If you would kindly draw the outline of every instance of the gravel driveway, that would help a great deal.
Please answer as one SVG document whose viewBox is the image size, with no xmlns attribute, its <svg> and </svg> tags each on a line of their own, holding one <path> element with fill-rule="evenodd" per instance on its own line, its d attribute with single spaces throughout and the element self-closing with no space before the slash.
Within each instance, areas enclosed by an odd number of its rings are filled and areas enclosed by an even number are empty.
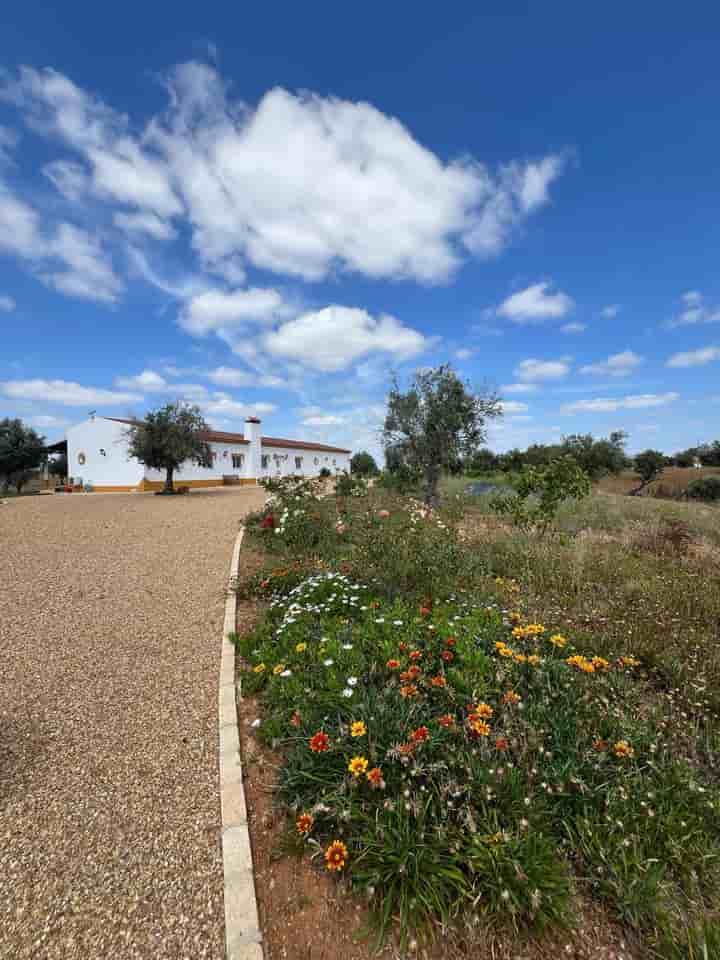
<svg viewBox="0 0 720 960">
<path fill-rule="evenodd" d="M 239 519 L 265 499 L 262 489 L 195 490 L 187 497 L 169 498 L 135 494 L 28 497 L 0 506 L 0 545 L 4 562 L 0 583 L 0 958 L 119 958 L 221 958 L 223 954 L 223 905 L 217 773 L 217 694 L 225 584 Z"/>
</svg>

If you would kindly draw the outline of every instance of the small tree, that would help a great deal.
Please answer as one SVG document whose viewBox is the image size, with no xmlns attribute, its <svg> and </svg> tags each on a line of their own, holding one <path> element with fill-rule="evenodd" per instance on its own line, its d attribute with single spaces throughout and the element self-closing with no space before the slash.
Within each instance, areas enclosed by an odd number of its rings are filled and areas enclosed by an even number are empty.
<svg viewBox="0 0 720 960">
<path fill-rule="evenodd" d="M 209 429 L 198 406 L 172 402 L 155 411 L 148 412 L 143 421 L 133 423 L 127 430 L 129 454 L 151 469 L 165 470 L 166 475 L 163 493 L 173 493 L 173 473 L 187 460 L 203 467 L 212 467 L 212 457 L 209 445 L 202 437 L 202 432 Z"/>
<path fill-rule="evenodd" d="M 499 514 L 510 518 L 515 525 L 527 531 L 532 530 L 544 533 L 550 528 L 560 507 L 566 500 L 573 499 L 580 500 L 589 495 L 591 488 L 589 477 L 572 455 L 564 455 L 543 466 L 526 466 L 514 484 L 514 492 L 509 495 L 505 493 L 497 494 L 491 501 L 491 508 Z"/>
<path fill-rule="evenodd" d="M 637 455 L 634 462 L 637 475 L 641 482 L 639 486 L 631 491 L 631 495 L 638 495 L 651 483 L 660 477 L 666 464 L 666 459 L 664 454 L 656 450 L 648 449 Z"/>
<path fill-rule="evenodd" d="M 18 419 L 6 418 L 0 421 L 0 476 L 5 491 L 10 484 L 15 486 L 18 493 L 20 493 L 32 470 L 40 466 L 45 458 L 44 437 Z"/>
<path fill-rule="evenodd" d="M 474 395 L 447 364 L 434 369 L 417 372 L 408 392 L 402 393 L 396 379 L 390 391 L 383 437 L 385 447 L 399 453 L 401 461 L 422 471 L 424 482 L 424 499 L 427 504 L 434 505 L 438 502 L 438 487 L 441 471 L 462 457 L 471 457 L 485 439 L 485 420 L 502 415 L 501 406 L 496 395 Z"/>
<path fill-rule="evenodd" d="M 375 460 L 369 452 L 365 451 L 360 451 L 351 458 L 350 465 L 351 473 L 361 476 L 375 476 L 378 472 L 378 468 Z"/>
</svg>

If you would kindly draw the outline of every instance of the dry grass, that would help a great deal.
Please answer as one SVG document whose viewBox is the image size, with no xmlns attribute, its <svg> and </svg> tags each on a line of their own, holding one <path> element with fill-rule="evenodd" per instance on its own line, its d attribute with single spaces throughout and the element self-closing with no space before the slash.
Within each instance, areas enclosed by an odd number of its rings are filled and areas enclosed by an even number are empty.
<svg viewBox="0 0 720 960">
<path fill-rule="evenodd" d="M 661 478 L 652 484 L 644 491 L 643 496 L 658 497 L 674 497 L 682 493 L 692 481 L 709 476 L 720 476 L 720 468 L 705 467 L 700 469 L 673 467 L 669 467 L 664 470 Z M 626 471 L 617 476 L 608 476 L 598 482 L 596 489 L 602 493 L 627 494 L 639 485 L 639 480 L 633 471 Z"/>
</svg>

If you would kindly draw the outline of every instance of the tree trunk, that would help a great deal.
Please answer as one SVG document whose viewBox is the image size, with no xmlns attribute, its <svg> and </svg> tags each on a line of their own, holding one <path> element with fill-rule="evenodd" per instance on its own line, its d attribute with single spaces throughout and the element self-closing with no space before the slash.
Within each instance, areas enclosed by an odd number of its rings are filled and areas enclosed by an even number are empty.
<svg viewBox="0 0 720 960">
<path fill-rule="evenodd" d="M 173 480 L 173 476 L 174 468 L 168 467 L 166 470 L 166 475 L 164 487 L 164 493 L 174 493 Z"/>
<path fill-rule="evenodd" d="M 424 502 L 433 509 L 439 505 L 438 487 L 439 477 L 439 471 L 437 467 L 433 465 L 425 468 Z"/>
</svg>

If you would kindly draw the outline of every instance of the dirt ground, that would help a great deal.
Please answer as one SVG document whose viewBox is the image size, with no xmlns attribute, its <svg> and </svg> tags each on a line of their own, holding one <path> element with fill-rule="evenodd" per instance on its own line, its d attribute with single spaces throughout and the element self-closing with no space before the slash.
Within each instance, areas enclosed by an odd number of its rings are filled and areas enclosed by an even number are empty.
<svg viewBox="0 0 720 960">
<path fill-rule="evenodd" d="M 4 559 L 0 599 L 0 957 L 15 960 L 178 958 L 219 960 L 223 955 L 223 893 L 217 751 L 217 697 L 224 595 L 233 543 L 241 516 L 262 504 L 265 492 L 254 487 L 195 491 L 184 497 L 156 497 L 151 494 L 79 494 L 17 498 L 0 505 L 0 542 Z"/>
</svg>

